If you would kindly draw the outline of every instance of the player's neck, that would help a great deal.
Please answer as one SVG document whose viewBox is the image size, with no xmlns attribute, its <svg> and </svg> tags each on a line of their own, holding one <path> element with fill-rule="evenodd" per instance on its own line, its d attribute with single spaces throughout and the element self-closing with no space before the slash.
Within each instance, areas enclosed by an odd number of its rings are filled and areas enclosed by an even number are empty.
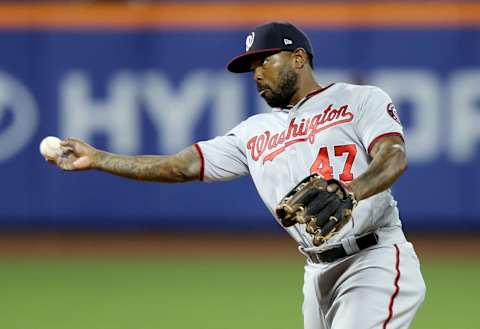
<svg viewBox="0 0 480 329">
<path fill-rule="evenodd" d="M 303 77 L 303 78 L 299 83 L 299 87 L 297 91 L 293 96 L 291 99 L 290 104 L 293 106 L 297 105 L 298 103 L 299 102 L 309 94 L 317 90 L 322 89 L 322 86 L 316 82 L 313 76 L 306 76 L 308 77 Z"/>
</svg>

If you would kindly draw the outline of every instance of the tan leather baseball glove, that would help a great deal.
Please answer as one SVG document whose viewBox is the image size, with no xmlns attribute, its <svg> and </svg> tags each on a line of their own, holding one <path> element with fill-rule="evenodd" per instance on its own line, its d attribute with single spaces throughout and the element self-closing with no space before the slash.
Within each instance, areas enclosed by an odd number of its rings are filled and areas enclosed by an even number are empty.
<svg viewBox="0 0 480 329">
<path fill-rule="evenodd" d="M 321 246 L 343 227 L 351 218 L 352 212 L 357 203 L 354 194 L 347 189 L 340 181 L 334 179 L 326 180 L 317 174 L 312 174 L 304 179 L 283 198 L 276 209 L 276 214 L 283 226 L 287 227 L 297 224 L 305 224 L 305 229 L 313 238 L 313 242 L 315 246 Z M 327 186 L 335 183 L 338 187 L 337 192 L 331 192 L 327 191 Z"/>
</svg>

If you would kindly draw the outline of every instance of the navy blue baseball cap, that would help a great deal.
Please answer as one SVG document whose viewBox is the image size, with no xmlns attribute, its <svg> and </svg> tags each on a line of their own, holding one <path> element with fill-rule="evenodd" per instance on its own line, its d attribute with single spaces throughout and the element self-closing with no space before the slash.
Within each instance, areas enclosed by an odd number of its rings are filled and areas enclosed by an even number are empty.
<svg viewBox="0 0 480 329">
<path fill-rule="evenodd" d="M 253 62 L 261 58 L 266 57 L 285 50 L 292 51 L 298 48 L 303 48 L 313 59 L 313 53 L 310 41 L 307 36 L 302 30 L 290 23 L 286 22 L 271 22 L 257 26 L 246 38 L 246 52 L 235 57 L 228 63 L 227 68 L 230 72 L 237 73 L 252 72 L 251 66 Z"/>
</svg>

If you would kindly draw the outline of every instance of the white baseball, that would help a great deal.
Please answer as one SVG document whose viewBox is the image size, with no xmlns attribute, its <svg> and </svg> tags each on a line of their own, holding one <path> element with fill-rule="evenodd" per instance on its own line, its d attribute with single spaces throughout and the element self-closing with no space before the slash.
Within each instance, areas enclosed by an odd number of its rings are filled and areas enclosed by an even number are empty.
<svg viewBox="0 0 480 329">
<path fill-rule="evenodd" d="M 41 154 L 48 160 L 52 160 L 62 155 L 61 140 L 58 138 L 53 136 L 49 136 L 44 138 L 41 142 L 39 147 L 40 151 Z"/>
</svg>

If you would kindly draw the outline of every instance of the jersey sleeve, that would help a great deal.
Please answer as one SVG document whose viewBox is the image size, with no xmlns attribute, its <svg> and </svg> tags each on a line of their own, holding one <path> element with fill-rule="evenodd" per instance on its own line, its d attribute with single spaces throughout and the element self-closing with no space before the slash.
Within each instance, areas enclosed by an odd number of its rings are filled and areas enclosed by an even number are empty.
<svg viewBox="0 0 480 329">
<path fill-rule="evenodd" d="M 202 161 L 201 176 L 201 180 L 206 181 L 219 181 L 232 179 L 241 176 L 249 174 L 247 159 L 244 151 L 241 146 L 238 130 L 238 126 L 225 135 L 216 137 L 210 140 L 199 142 L 195 144 L 195 146 L 200 155 Z"/>
<path fill-rule="evenodd" d="M 404 140 L 403 128 L 395 107 L 390 97 L 384 91 L 377 87 L 369 86 L 369 90 L 359 110 L 359 118 L 356 124 L 357 133 L 369 155 L 375 143 L 383 137 L 388 136 L 399 136 Z"/>
</svg>

